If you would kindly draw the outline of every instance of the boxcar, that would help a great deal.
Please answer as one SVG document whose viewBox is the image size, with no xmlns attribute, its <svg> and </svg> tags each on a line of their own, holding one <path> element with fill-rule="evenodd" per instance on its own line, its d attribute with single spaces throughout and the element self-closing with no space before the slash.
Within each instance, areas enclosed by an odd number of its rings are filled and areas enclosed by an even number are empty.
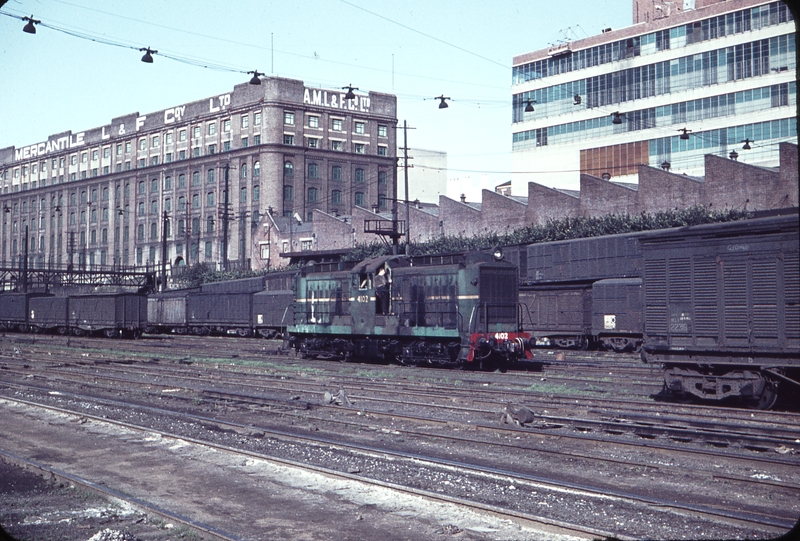
<svg viewBox="0 0 800 541">
<path fill-rule="evenodd" d="M 520 301 L 523 307 L 522 314 L 524 327 L 529 330 L 537 345 L 567 348 L 585 349 L 589 346 L 592 332 L 592 290 L 591 285 L 581 284 L 575 285 L 549 284 L 532 287 L 524 287 L 520 293 Z"/>
<path fill-rule="evenodd" d="M 14 331 L 19 330 L 24 332 L 29 330 L 28 319 L 29 303 L 31 299 L 43 295 L 39 293 L 2 293 L 0 296 L 0 330 L 7 330 Z"/>
<path fill-rule="evenodd" d="M 63 296 L 47 296 L 45 297 L 32 297 L 29 301 L 29 323 L 36 332 L 49 332 L 56 331 L 63 335 L 69 333 L 69 297 Z"/>
<path fill-rule="evenodd" d="M 147 323 L 147 297 L 143 295 L 132 293 L 80 295 L 69 297 L 68 324 L 75 334 L 82 334 L 99 332 L 108 337 L 122 336 L 135 336 L 141 334 Z"/>
<path fill-rule="evenodd" d="M 192 333 L 200 335 L 215 334 L 237 334 L 241 336 L 252 336 L 252 330 L 251 321 L 253 292 L 225 293 L 200 293 L 187 295 L 186 312 L 187 324 Z"/>
<path fill-rule="evenodd" d="M 198 293 L 200 288 L 189 288 L 185 289 L 171 290 L 160 293 L 149 295 L 147 305 L 147 315 L 148 319 L 147 332 L 154 332 L 184 334 L 188 331 L 188 324 L 186 306 L 188 295 Z"/>
<path fill-rule="evenodd" d="M 664 364 L 665 387 L 674 393 L 716 400 L 736 396 L 757 407 L 768 408 L 774 404 L 780 386 L 798 395 L 800 360 L 800 259 L 798 241 L 798 215 L 682 228 L 653 233 L 642 241 L 644 264 L 645 338 L 643 360 Z"/>
<path fill-rule="evenodd" d="M 253 329 L 256 334 L 265 338 L 271 338 L 282 337 L 291 319 L 290 307 L 294 300 L 294 294 L 292 290 L 263 291 L 253 294 L 252 303 L 252 313 L 251 320 Z"/>
<path fill-rule="evenodd" d="M 594 340 L 605 348 L 620 352 L 631 350 L 637 350 L 641 347 L 643 335 L 642 278 L 623 278 L 599 280 L 593 283 L 591 304 L 592 308 L 591 331 Z"/>
</svg>

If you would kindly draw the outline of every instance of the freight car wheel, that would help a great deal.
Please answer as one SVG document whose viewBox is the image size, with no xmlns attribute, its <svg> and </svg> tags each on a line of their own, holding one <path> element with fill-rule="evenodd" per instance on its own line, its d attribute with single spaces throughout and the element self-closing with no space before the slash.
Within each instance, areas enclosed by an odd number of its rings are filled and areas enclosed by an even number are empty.
<svg viewBox="0 0 800 541">
<path fill-rule="evenodd" d="M 72 331 L 75 336 L 84 336 L 86 335 L 86 331 L 84 329 L 78 328 L 74 328 L 73 331 Z"/>
<path fill-rule="evenodd" d="M 776 385 L 771 382 L 767 382 L 764 387 L 764 389 L 760 397 L 758 398 L 743 399 L 745 404 L 748 408 L 762 410 L 770 410 L 775 404 L 778 397 L 778 390 Z"/>
<path fill-rule="evenodd" d="M 118 336 L 118 331 L 115 329 L 107 329 L 103 330 L 103 336 L 107 338 L 114 338 Z"/>
</svg>

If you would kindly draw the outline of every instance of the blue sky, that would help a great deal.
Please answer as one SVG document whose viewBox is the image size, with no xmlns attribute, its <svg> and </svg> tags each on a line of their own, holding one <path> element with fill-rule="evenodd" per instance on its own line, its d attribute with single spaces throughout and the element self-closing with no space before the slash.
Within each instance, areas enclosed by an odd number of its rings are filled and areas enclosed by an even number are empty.
<svg viewBox="0 0 800 541">
<path fill-rule="evenodd" d="M 448 152 L 449 178 L 489 175 L 488 189 L 511 178 L 511 65 L 513 56 L 545 47 L 564 38 L 596 35 L 605 27 L 620 28 L 631 24 L 631 0 L 494 1 L 406 0 L 399 2 L 360 0 L 298 0 L 293 2 L 258 0 L 220 2 L 188 1 L 8 0 L 0 12 L 39 19 L 47 24 L 96 39 L 136 47 L 149 47 L 169 55 L 226 68 L 222 70 L 189 65 L 156 55 L 154 64 L 141 63 L 142 52 L 81 39 L 39 26 L 35 35 L 22 33 L 23 22 L 0 15 L 0 148 L 38 143 L 55 132 L 84 130 L 110 122 L 112 118 L 135 112 L 147 113 L 226 92 L 251 77 L 243 73 L 250 70 L 304 80 L 307 86 L 335 88 L 351 84 L 361 89 L 392 93 L 398 95 L 398 118 L 416 129 L 409 131 L 408 146 Z M 452 97 L 449 109 L 439 110 L 433 97 L 443 94 Z"/>
</svg>

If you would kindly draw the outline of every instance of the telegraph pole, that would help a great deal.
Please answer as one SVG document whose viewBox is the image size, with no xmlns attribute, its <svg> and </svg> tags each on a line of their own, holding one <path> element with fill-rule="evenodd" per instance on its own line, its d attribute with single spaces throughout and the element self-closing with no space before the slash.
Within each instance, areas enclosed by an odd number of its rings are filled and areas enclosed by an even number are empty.
<svg viewBox="0 0 800 541">
<path fill-rule="evenodd" d="M 406 221 L 405 233 L 406 235 L 406 247 L 405 251 L 407 256 L 409 254 L 410 242 L 411 239 L 410 234 L 410 220 L 409 197 L 408 170 L 408 158 L 407 135 L 407 123 L 404 119 L 403 127 L 404 141 L 404 145 L 403 149 L 404 153 L 404 181 L 405 199 Z"/>
<path fill-rule="evenodd" d="M 224 165 L 224 183 L 223 202 L 222 225 L 223 229 L 222 250 L 222 270 L 227 270 L 228 266 L 228 208 L 229 200 L 228 202 L 229 194 L 229 164 Z"/>
<path fill-rule="evenodd" d="M 163 211 L 162 227 L 161 250 L 161 264 L 162 286 L 162 291 L 166 291 L 167 287 L 167 276 L 166 272 L 167 252 L 167 234 L 168 218 L 167 211 Z"/>
</svg>

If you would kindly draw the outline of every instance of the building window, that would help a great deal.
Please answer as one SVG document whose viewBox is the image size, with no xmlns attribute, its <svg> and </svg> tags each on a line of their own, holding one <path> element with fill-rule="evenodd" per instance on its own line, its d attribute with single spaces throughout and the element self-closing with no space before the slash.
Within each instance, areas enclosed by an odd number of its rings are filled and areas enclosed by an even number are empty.
<svg viewBox="0 0 800 541">
<path fill-rule="evenodd" d="M 309 115 L 308 118 L 308 127 L 311 128 L 318 128 L 319 126 L 319 116 Z"/>
<path fill-rule="evenodd" d="M 355 122 L 354 127 L 354 133 L 357 134 L 364 134 L 365 132 L 365 123 L 361 122 Z"/>
<path fill-rule="evenodd" d="M 157 200 L 153 200 L 152 202 L 151 200 L 151 214 L 156 215 L 158 214 L 158 202 Z"/>
<path fill-rule="evenodd" d="M 199 126 L 195 126 L 193 129 L 193 137 L 194 139 L 198 139 L 200 136 L 201 135 Z"/>
<path fill-rule="evenodd" d="M 199 209 L 200 207 L 200 203 L 199 194 L 193 194 L 192 197 L 192 208 L 195 209 Z"/>
<path fill-rule="evenodd" d="M 207 201 L 206 206 L 211 207 L 215 206 L 215 193 L 213 192 L 208 192 L 207 195 Z"/>
<path fill-rule="evenodd" d="M 151 182 L 151 193 L 155 193 L 158 192 L 158 179 L 152 179 Z"/>
<path fill-rule="evenodd" d="M 207 153 L 208 155 L 212 155 L 216 153 L 216 144 L 212 144 L 207 146 Z"/>
<path fill-rule="evenodd" d="M 343 151 L 344 149 L 343 141 L 332 140 L 330 141 L 331 149 L 331 150 L 336 151 Z"/>
<path fill-rule="evenodd" d="M 117 145 L 116 143 L 116 155 L 118 156 L 122 155 L 122 143 L 118 143 Z"/>
<path fill-rule="evenodd" d="M 213 169 L 208 169 L 207 172 L 207 183 L 211 184 L 215 182 L 215 170 Z"/>
<path fill-rule="evenodd" d="M 284 201 L 292 201 L 293 199 L 293 186 L 289 185 L 284 185 L 283 192 L 283 197 Z"/>
<path fill-rule="evenodd" d="M 226 152 L 230 151 L 230 145 L 231 145 L 230 141 L 224 141 L 223 144 L 223 151 Z"/>
<path fill-rule="evenodd" d="M 137 215 L 140 216 L 144 216 L 145 214 L 145 203 L 143 202 L 139 202 L 138 205 L 138 210 Z"/>
<path fill-rule="evenodd" d="M 165 144 L 172 144 L 173 142 L 173 134 L 172 132 L 168 132 L 165 136 Z"/>
<path fill-rule="evenodd" d="M 155 222 L 150 224 L 150 238 L 152 239 L 156 239 L 157 237 L 157 225 Z"/>
<path fill-rule="evenodd" d="M 185 174 L 179 174 L 178 181 L 178 188 L 180 189 L 185 188 L 186 185 L 185 180 Z"/>
<path fill-rule="evenodd" d="M 142 195 L 146 194 L 146 186 L 145 181 L 140 181 L 138 187 L 139 185 L 139 194 Z"/>
<path fill-rule="evenodd" d="M 334 131 L 342 131 L 343 129 L 343 120 L 339 119 L 332 119 L 331 122 L 331 129 Z"/>
<path fill-rule="evenodd" d="M 179 141 L 183 142 L 186 141 L 186 129 L 183 129 L 179 131 Z"/>
<path fill-rule="evenodd" d="M 387 183 L 387 172 L 385 171 L 379 171 L 378 173 L 378 177 L 379 185 L 386 185 Z"/>
<path fill-rule="evenodd" d="M 364 183 L 365 181 L 365 170 L 361 168 L 356 168 L 354 172 L 354 181 L 357 183 Z"/>
<path fill-rule="evenodd" d="M 313 203 L 317 202 L 318 196 L 318 192 L 317 188 L 313 187 L 309 187 L 307 191 L 307 202 L 312 203 Z"/>
<path fill-rule="evenodd" d="M 247 177 L 247 172 L 248 168 L 246 163 L 242 163 L 240 167 L 240 178 L 242 179 L 246 179 Z"/>
<path fill-rule="evenodd" d="M 194 171 L 192 175 L 192 187 L 195 187 L 200 186 L 200 172 L 198 171 Z"/>
<path fill-rule="evenodd" d="M 192 150 L 192 156 L 195 157 L 199 157 L 201 153 L 201 151 L 200 147 L 194 147 Z"/>
<path fill-rule="evenodd" d="M 253 202 L 257 202 L 260 201 L 260 187 L 259 185 L 255 185 L 254 187 L 253 185 Z"/>
<path fill-rule="evenodd" d="M 160 145 L 160 140 L 159 136 L 155 135 L 157 136 L 153 136 L 151 142 L 151 148 L 158 148 Z"/>
<path fill-rule="evenodd" d="M 286 161 L 284 164 L 284 178 L 289 178 L 293 177 L 293 163 L 290 161 Z"/>
<path fill-rule="evenodd" d="M 365 200 L 364 193 L 362 192 L 355 192 L 354 197 L 354 204 L 357 206 L 364 207 L 365 205 Z"/>
<path fill-rule="evenodd" d="M 171 178 L 170 176 L 166 176 L 164 180 L 164 191 L 171 191 Z"/>
<path fill-rule="evenodd" d="M 241 129 L 245 129 L 249 127 L 249 116 L 248 114 L 244 114 L 242 115 L 241 116 Z"/>
<path fill-rule="evenodd" d="M 145 158 L 141 158 L 139 159 L 138 160 L 138 168 L 144 168 L 146 165 L 146 160 Z M 85 178 L 85 172 L 82 172 L 82 178 Z"/>
<path fill-rule="evenodd" d="M 206 222 L 207 222 L 206 228 L 206 232 L 209 233 L 213 233 L 214 229 L 214 219 L 212 215 L 208 215 L 207 218 Z"/>
<path fill-rule="evenodd" d="M 168 212 L 172 211 L 171 206 L 171 198 L 165 198 L 164 203 L 164 210 Z"/>
<path fill-rule="evenodd" d="M 331 180 L 336 181 L 341 181 L 342 179 L 342 167 L 338 165 L 333 165 L 331 169 Z"/>
<path fill-rule="evenodd" d="M 378 128 L 378 136 L 381 137 L 387 137 L 388 135 L 388 131 L 387 126 L 383 125 L 379 125 Z"/>
<path fill-rule="evenodd" d="M 179 160 L 183 160 L 186 159 L 186 150 L 180 150 L 179 153 L 178 158 Z"/>
<path fill-rule="evenodd" d="M 137 236 L 139 240 L 144 240 L 145 236 L 145 228 L 144 224 L 138 224 L 137 232 Z"/>
<path fill-rule="evenodd" d="M 308 178 L 318 178 L 318 164 L 314 163 L 309 163 L 308 166 Z"/>
<path fill-rule="evenodd" d="M 342 194 L 341 190 L 332 190 L 331 195 L 331 203 L 334 204 L 338 205 L 342 203 Z"/>
<path fill-rule="evenodd" d="M 247 148 L 249 145 L 249 138 L 245 136 L 241 138 L 241 144 L 240 148 Z"/>
<path fill-rule="evenodd" d="M 295 123 L 295 116 L 293 112 L 284 111 L 284 124 L 289 125 L 294 125 Z"/>
<path fill-rule="evenodd" d="M 253 166 L 253 177 L 255 178 L 259 178 L 260 176 L 260 162 L 256 161 Z"/>
<path fill-rule="evenodd" d="M 366 152 L 366 144 L 356 143 L 354 145 L 354 152 L 358 154 L 365 154 Z"/>
<path fill-rule="evenodd" d="M 240 190 L 240 202 L 242 203 L 246 203 L 247 201 L 247 188 L 243 186 Z"/>
<path fill-rule="evenodd" d="M 206 260 L 210 260 L 212 257 L 212 246 L 213 246 L 211 241 L 206 241 L 204 251 L 205 249 L 204 255 Z"/>
<path fill-rule="evenodd" d="M 184 196 L 180 196 L 178 202 L 178 210 L 181 211 L 185 211 L 186 207 L 186 201 Z"/>
<path fill-rule="evenodd" d="M 319 139 L 309 137 L 307 140 L 308 144 L 306 145 L 310 148 L 318 148 L 319 146 Z"/>
<path fill-rule="evenodd" d="M 231 128 L 231 126 L 230 119 L 225 119 L 223 122 L 223 131 L 226 132 L 230 132 Z"/>
<path fill-rule="evenodd" d="M 146 139 L 140 139 L 138 143 L 138 146 L 139 150 L 146 150 L 147 143 Z"/>
<path fill-rule="evenodd" d="M 255 112 L 254 115 L 254 125 L 257 126 L 261 125 L 261 112 Z"/>
<path fill-rule="evenodd" d="M 381 193 L 378 197 L 379 208 L 383 210 L 387 209 L 387 200 L 386 195 L 382 194 Z"/>
<path fill-rule="evenodd" d="M 258 133 L 257 135 L 254 135 L 254 145 L 258 146 L 259 145 L 261 144 L 261 137 Z"/>
<path fill-rule="evenodd" d="M 284 134 L 283 139 L 285 145 L 294 145 L 294 136 L 292 135 Z"/>
<path fill-rule="evenodd" d="M 388 147 L 379 145 L 377 149 L 377 154 L 380 156 L 387 156 L 388 154 Z"/>
</svg>

